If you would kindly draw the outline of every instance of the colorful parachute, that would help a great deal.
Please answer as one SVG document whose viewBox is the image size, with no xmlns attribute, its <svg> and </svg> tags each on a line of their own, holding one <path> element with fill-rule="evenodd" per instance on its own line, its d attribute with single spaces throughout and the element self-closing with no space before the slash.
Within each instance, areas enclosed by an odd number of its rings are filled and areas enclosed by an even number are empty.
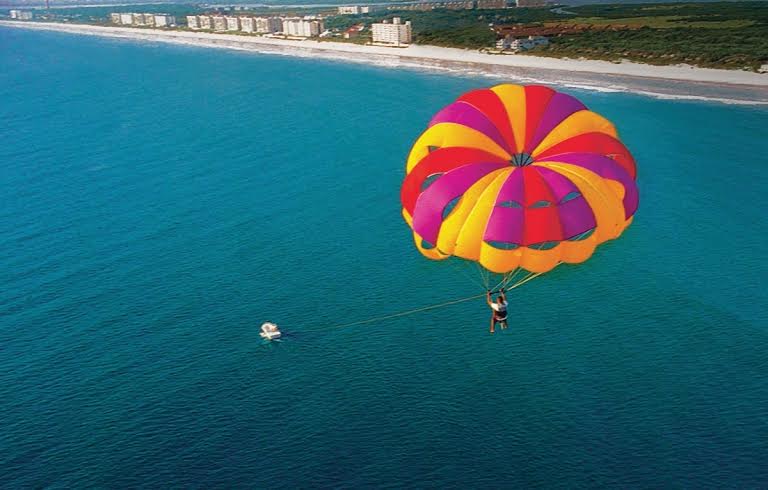
<svg viewBox="0 0 768 490">
<path fill-rule="evenodd" d="M 426 257 L 439 260 L 454 256 L 477 262 L 490 272 L 504 274 L 521 269 L 542 274 L 561 263 L 581 263 L 589 258 L 597 245 L 618 237 L 631 222 L 638 205 L 635 162 L 629 151 L 619 140 L 614 126 L 603 117 L 590 111 L 576 98 L 543 86 L 521 86 L 505 84 L 466 93 L 437 113 L 410 152 L 401 193 L 404 219 L 412 229 L 417 248 Z"/>
</svg>

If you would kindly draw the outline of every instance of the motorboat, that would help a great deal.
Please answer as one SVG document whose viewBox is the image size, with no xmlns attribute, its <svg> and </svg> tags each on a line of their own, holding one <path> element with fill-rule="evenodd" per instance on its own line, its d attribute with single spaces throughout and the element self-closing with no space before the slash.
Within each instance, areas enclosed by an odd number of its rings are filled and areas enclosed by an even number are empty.
<svg viewBox="0 0 768 490">
<path fill-rule="evenodd" d="M 265 322 L 261 327 L 260 336 L 265 339 L 270 340 L 278 339 L 281 337 L 281 333 L 276 324 L 269 322 Z"/>
</svg>

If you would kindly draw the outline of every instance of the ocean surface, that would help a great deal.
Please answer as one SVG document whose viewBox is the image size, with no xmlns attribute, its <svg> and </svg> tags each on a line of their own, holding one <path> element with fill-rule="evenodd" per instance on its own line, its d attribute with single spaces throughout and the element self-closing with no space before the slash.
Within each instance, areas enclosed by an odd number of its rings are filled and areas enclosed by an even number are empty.
<svg viewBox="0 0 768 490">
<path fill-rule="evenodd" d="M 400 215 L 399 194 L 406 153 L 433 113 L 467 89 L 497 83 L 485 77 L 451 76 L 409 70 L 0 28 L 0 487 L 111 488 L 482 487 L 763 488 L 768 486 L 768 321 L 767 278 L 768 108 L 658 99 L 633 94 L 565 89 L 614 122 L 638 161 L 641 204 L 634 223 L 620 239 L 605 245 L 583 266 L 563 266 L 513 291 L 511 328 L 489 336 L 487 307 L 481 299 L 409 316 L 343 328 L 334 326 L 483 293 L 479 287 L 451 266 L 421 258 Z M 280 343 L 264 344 L 257 330 L 266 319 L 279 323 L 287 335 Z"/>
</svg>

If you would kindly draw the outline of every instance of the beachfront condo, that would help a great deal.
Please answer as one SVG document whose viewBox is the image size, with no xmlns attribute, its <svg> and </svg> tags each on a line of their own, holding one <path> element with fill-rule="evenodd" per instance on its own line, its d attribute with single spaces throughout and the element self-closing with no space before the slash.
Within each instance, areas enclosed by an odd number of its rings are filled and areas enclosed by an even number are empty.
<svg viewBox="0 0 768 490">
<path fill-rule="evenodd" d="M 372 24 L 372 40 L 374 44 L 382 44 L 396 46 L 409 45 L 412 41 L 412 29 L 411 22 L 407 21 L 403 24 L 399 17 L 394 17 L 390 23 L 387 19 L 380 23 L 376 23 Z"/>
<path fill-rule="evenodd" d="M 321 20 L 308 20 L 297 17 L 291 18 L 282 18 L 282 31 L 286 36 L 307 37 L 317 37 L 324 29 L 324 22 Z"/>
<path fill-rule="evenodd" d="M 157 27 L 171 27 L 176 25 L 176 20 L 174 16 L 166 14 L 154 14 L 154 25 Z"/>
<path fill-rule="evenodd" d="M 236 31 L 240 30 L 240 25 L 239 18 L 234 16 L 229 16 L 225 18 L 226 20 L 226 30 L 229 31 Z"/>
</svg>

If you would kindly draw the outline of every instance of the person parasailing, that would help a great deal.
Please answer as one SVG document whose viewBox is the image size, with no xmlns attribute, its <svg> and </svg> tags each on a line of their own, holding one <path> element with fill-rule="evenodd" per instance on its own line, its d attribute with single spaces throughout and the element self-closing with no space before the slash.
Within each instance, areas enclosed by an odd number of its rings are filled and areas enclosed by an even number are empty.
<svg viewBox="0 0 768 490">
<path fill-rule="evenodd" d="M 511 290 L 563 264 L 578 264 L 589 260 L 598 246 L 618 238 L 632 222 L 639 205 L 636 162 L 609 120 L 590 110 L 573 96 L 544 86 L 503 84 L 465 93 L 436 113 L 413 144 L 405 163 L 405 175 L 401 189 L 402 215 L 411 232 L 416 249 L 428 259 L 478 268 L 489 305 L 494 311 L 491 323 L 491 333 L 499 323 L 506 328 L 505 293 L 496 298 L 490 275 L 502 275 L 499 285 Z"/>
<path fill-rule="evenodd" d="M 500 324 L 502 329 L 506 329 L 508 325 L 507 322 L 507 308 L 508 304 L 506 300 L 504 289 L 501 288 L 495 302 L 492 300 L 491 291 L 487 291 L 486 298 L 488 304 L 492 310 L 492 315 L 490 323 L 490 333 L 494 333 L 495 325 Z"/>
</svg>

